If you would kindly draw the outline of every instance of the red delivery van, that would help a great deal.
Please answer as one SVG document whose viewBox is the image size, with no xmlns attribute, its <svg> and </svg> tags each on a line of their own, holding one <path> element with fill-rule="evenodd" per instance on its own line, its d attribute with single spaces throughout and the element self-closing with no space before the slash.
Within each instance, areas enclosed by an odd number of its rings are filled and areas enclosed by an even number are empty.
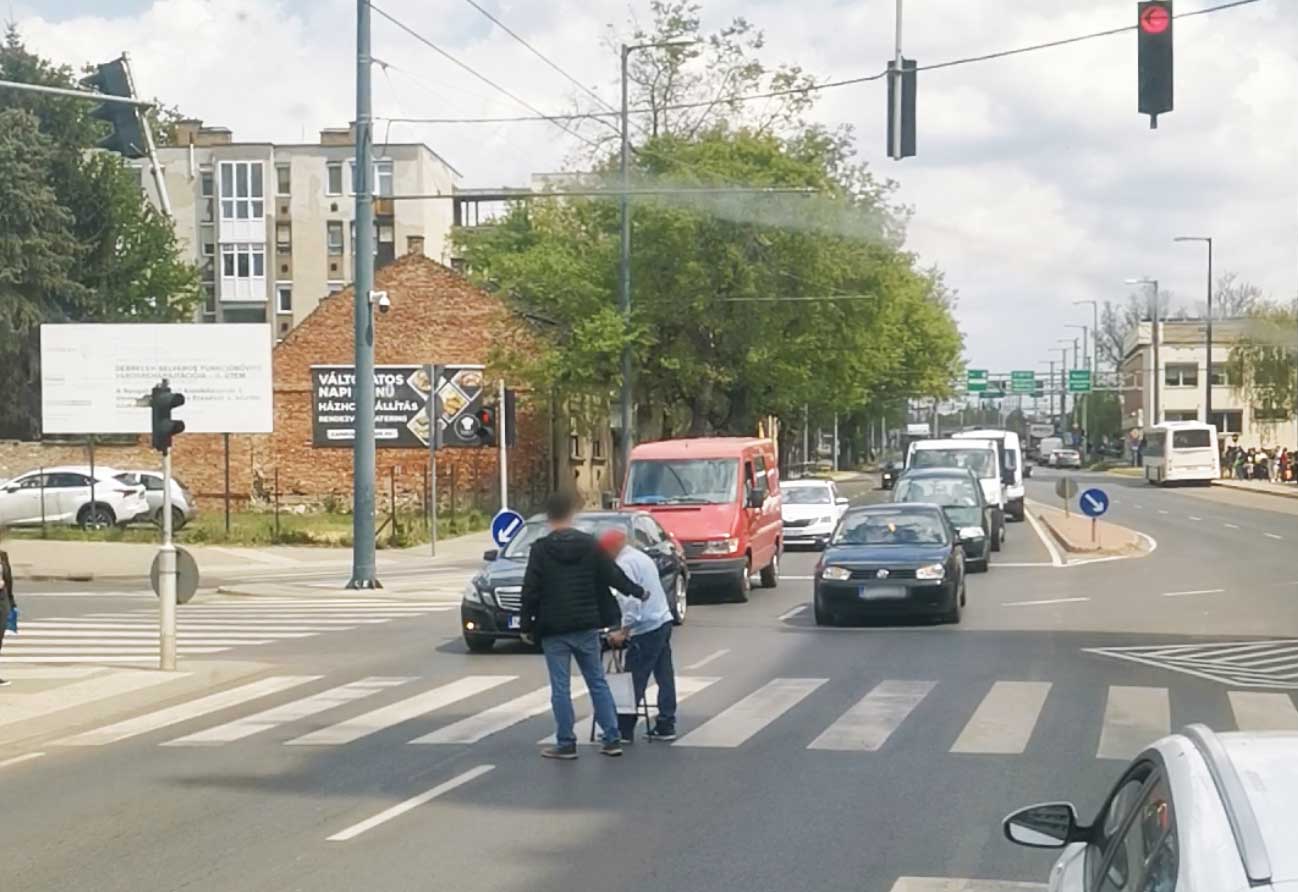
<svg viewBox="0 0 1298 892">
<path fill-rule="evenodd" d="M 721 583 L 740 601 L 748 600 L 752 575 L 759 571 L 763 587 L 777 586 L 782 545 L 781 496 L 774 443 L 765 439 L 716 437 L 657 441 L 638 445 L 632 450 L 620 504 L 626 509 L 647 511 L 683 545 L 692 584 Z"/>
</svg>

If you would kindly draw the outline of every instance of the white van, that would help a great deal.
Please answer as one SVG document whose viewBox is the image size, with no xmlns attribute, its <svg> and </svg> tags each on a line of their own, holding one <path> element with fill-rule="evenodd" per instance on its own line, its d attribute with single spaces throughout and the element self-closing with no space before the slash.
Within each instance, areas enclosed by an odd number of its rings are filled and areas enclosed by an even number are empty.
<svg viewBox="0 0 1298 892">
<path fill-rule="evenodd" d="M 1045 465 L 1049 464 L 1051 454 L 1056 450 L 1063 448 L 1063 442 L 1062 438 L 1056 437 L 1046 437 L 1041 440 L 1037 447 L 1037 458 L 1038 464 Z"/>
<path fill-rule="evenodd" d="M 1019 437 L 1015 432 L 996 429 L 977 429 L 954 434 L 956 439 L 984 439 L 996 443 L 999 449 L 1000 465 L 1005 496 L 1006 510 L 1010 519 L 1021 522 L 1025 519 L 1024 506 L 1025 492 L 1024 477 L 1030 475 L 1030 470 L 1026 467 Z"/>
<path fill-rule="evenodd" d="M 951 439 L 918 440 L 910 445 L 906 460 L 906 468 L 961 468 L 971 470 L 978 478 L 986 501 L 992 508 L 991 548 L 998 552 L 1005 537 L 1005 520 L 1006 498 L 1000 470 L 999 452 L 996 442 L 985 439 Z"/>
</svg>

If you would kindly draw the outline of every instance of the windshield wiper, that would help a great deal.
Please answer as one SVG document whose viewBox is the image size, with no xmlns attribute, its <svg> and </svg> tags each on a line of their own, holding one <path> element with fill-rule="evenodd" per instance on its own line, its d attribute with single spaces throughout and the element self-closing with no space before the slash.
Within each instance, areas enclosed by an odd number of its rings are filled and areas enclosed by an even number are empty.
<svg viewBox="0 0 1298 892">
<path fill-rule="evenodd" d="M 695 496 L 678 496 L 666 498 L 662 500 L 662 504 L 710 504 L 713 500 Z"/>
</svg>

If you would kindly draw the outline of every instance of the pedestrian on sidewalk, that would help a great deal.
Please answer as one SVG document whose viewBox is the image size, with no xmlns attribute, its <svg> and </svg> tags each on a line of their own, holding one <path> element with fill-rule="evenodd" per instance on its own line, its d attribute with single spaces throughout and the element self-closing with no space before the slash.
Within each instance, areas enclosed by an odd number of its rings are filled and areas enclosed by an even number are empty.
<svg viewBox="0 0 1298 892">
<path fill-rule="evenodd" d="M 12 568 L 8 554 L 3 548 L 5 533 L 4 527 L 0 526 L 0 587 L 0 642 L 0 650 L 3 650 L 3 643 L 10 613 L 17 607 L 13 592 L 13 577 Z M 10 682 L 0 677 L 0 687 L 8 686 Z"/>
<path fill-rule="evenodd" d="M 658 689 L 656 722 L 647 731 L 648 740 L 675 741 L 676 693 L 671 651 L 672 615 L 660 578 L 658 567 L 650 556 L 627 543 L 625 531 L 614 526 L 605 530 L 599 537 L 600 546 L 613 558 L 628 577 L 646 590 L 649 595 L 643 600 L 620 596 L 622 610 L 621 629 L 609 635 L 609 643 L 614 647 L 626 646 L 626 664 L 632 676 L 636 707 L 644 698 L 650 674 L 654 677 Z M 638 712 L 618 715 L 621 736 L 624 742 L 633 743 Z"/>
<path fill-rule="evenodd" d="M 577 753 L 570 685 L 571 660 L 575 659 L 584 679 L 603 738 L 602 753 L 609 756 L 623 755 L 615 704 L 603 672 L 600 630 L 621 624 L 620 609 L 609 588 L 636 598 L 645 598 L 646 590 L 626 577 L 622 570 L 600 547 L 593 536 L 571 526 L 577 505 L 574 495 L 561 491 L 550 496 L 545 507 L 550 532 L 532 545 L 522 587 L 521 632 L 526 642 L 539 638 L 549 674 L 552 708 L 556 724 L 556 744 L 541 751 L 544 758 L 576 759 Z"/>
</svg>

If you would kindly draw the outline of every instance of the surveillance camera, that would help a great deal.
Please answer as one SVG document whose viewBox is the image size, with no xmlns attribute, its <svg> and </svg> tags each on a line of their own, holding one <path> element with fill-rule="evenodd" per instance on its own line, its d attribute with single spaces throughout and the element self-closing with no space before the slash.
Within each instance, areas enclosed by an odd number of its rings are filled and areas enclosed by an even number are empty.
<svg viewBox="0 0 1298 892">
<path fill-rule="evenodd" d="M 374 292 L 373 297 L 376 298 L 376 302 L 380 313 L 385 314 L 389 312 L 391 308 L 391 301 L 386 291 Z"/>
</svg>

